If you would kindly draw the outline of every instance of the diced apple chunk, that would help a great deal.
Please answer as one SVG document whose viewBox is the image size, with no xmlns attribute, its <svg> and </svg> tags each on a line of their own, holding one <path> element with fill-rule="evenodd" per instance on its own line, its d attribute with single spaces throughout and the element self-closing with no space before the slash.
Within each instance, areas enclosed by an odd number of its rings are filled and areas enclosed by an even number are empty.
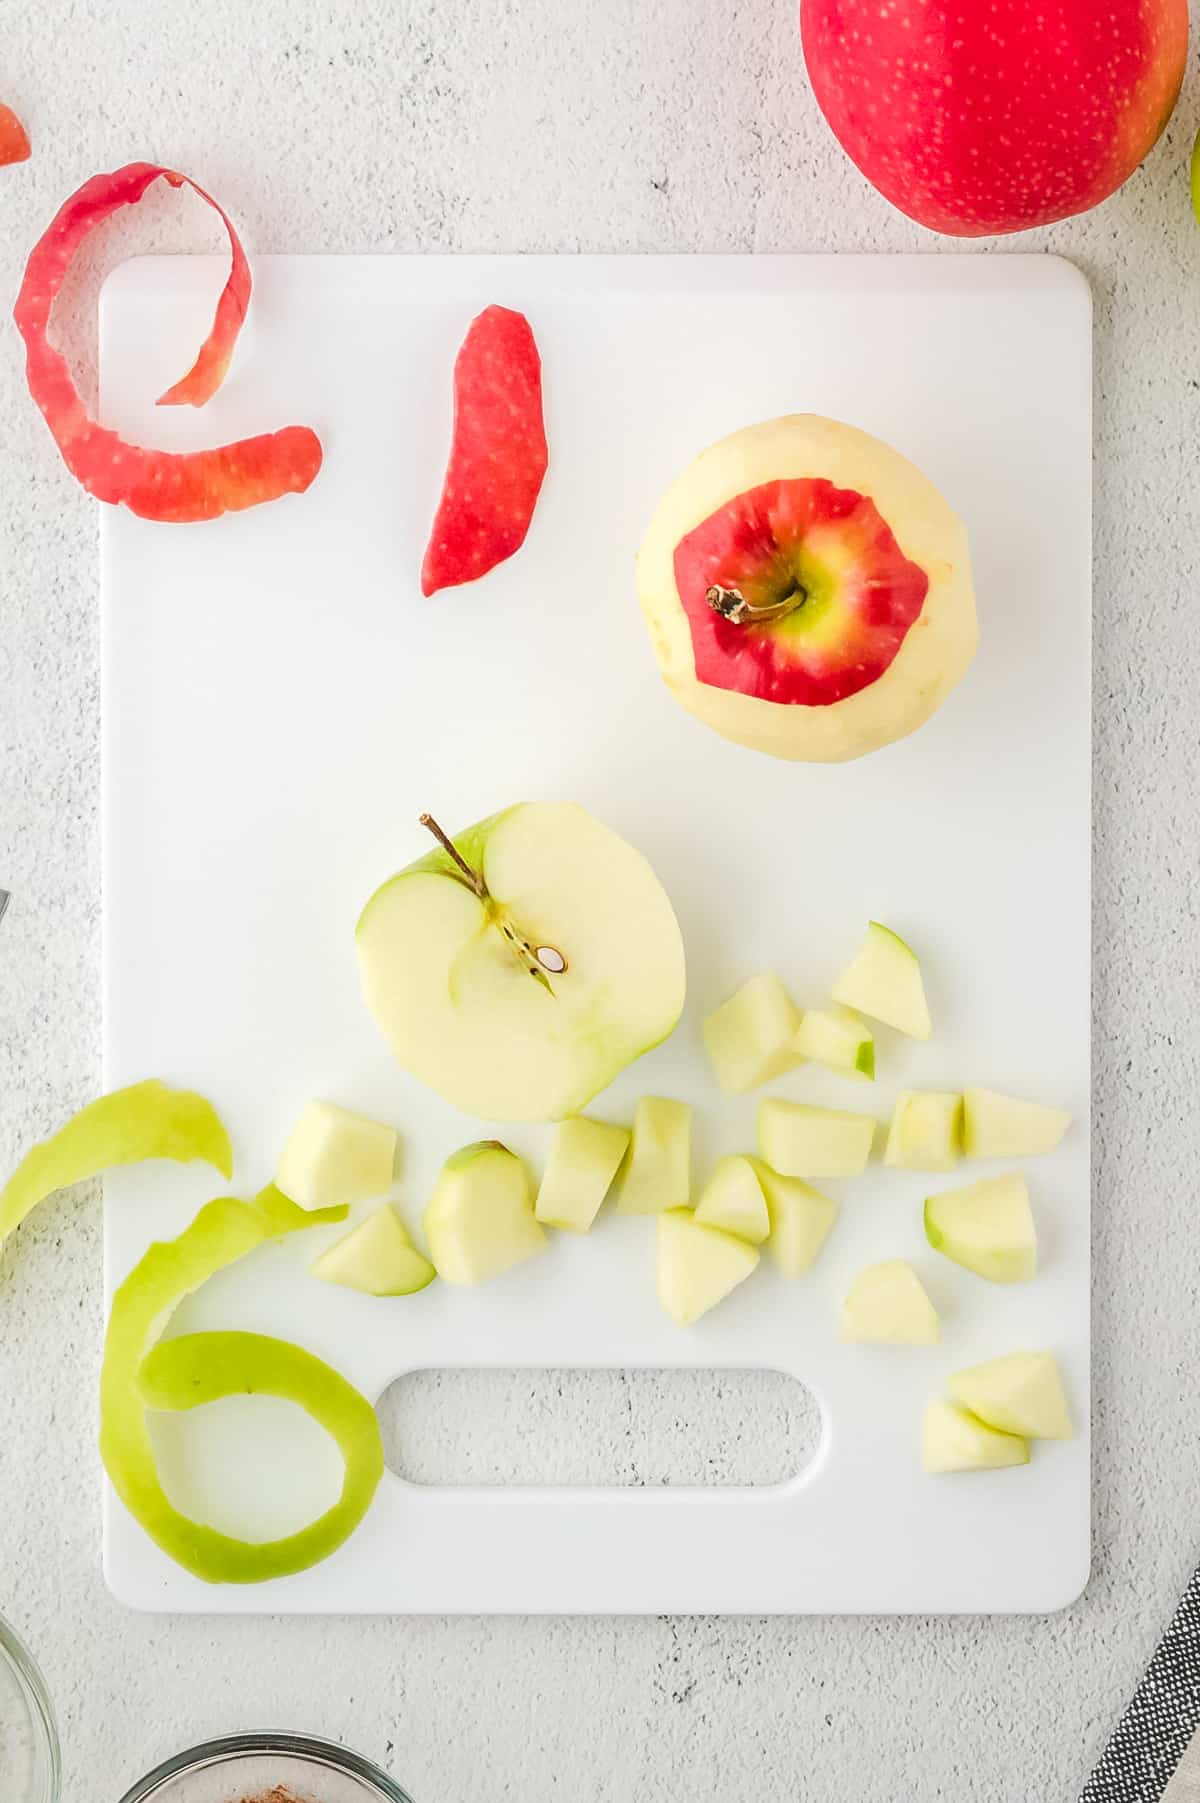
<svg viewBox="0 0 1200 1803">
<path fill-rule="evenodd" d="M 403 1222 L 392 1205 L 384 1204 L 312 1263 L 312 1274 L 320 1280 L 361 1291 L 379 1298 L 411 1294 L 424 1288 L 437 1276 L 433 1265 L 416 1249 Z"/>
<path fill-rule="evenodd" d="M 961 1141 L 962 1099 L 957 1093 L 904 1091 L 897 1098 L 884 1156 L 885 1165 L 906 1169 L 922 1171 L 945 1171 L 953 1169 L 958 1161 Z"/>
<path fill-rule="evenodd" d="M 488 1281 L 545 1248 L 546 1236 L 535 1218 L 530 1183 L 523 1163 L 513 1152 L 495 1140 L 466 1145 L 446 1161 L 424 1214 L 425 1234 L 437 1273 L 451 1284 L 472 1285 Z"/>
<path fill-rule="evenodd" d="M 1021 1352 L 997 1358 L 958 1372 L 949 1378 L 947 1386 L 953 1398 L 992 1428 L 1009 1433 L 1044 1439 L 1069 1439 L 1074 1435 L 1070 1412 L 1058 1364 L 1052 1352 Z"/>
<path fill-rule="evenodd" d="M 868 1163 L 877 1123 L 873 1116 L 769 1098 L 760 1103 L 758 1111 L 758 1137 L 760 1154 L 765 1162 L 781 1174 L 800 1177 L 834 1177 L 860 1174 Z"/>
<path fill-rule="evenodd" d="M 854 1280 L 846 1297 L 841 1314 L 840 1338 L 845 1341 L 877 1341 L 897 1344 L 928 1345 L 937 1343 L 941 1336 L 937 1312 L 912 1266 L 904 1260 L 896 1259 L 875 1264 L 864 1269 Z"/>
<path fill-rule="evenodd" d="M 391 1188 L 394 1178 L 398 1136 L 394 1129 L 329 1102 L 315 1100 L 307 1105 L 286 1143 L 277 1168 L 276 1185 L 288 1198 L 307 1209 L 353 1204 L 381 1197 Z"/>
<path fill-rule="evenodd" d="M 767 972 L 752 977 L 732 996 L 704 1020 L 701 1032 L 720 1086 L 729 1094 L 742 1094 L 793 1068 L 799 1060 L 794 1041 L 802 1018 L 777 975 Z"/>
<path fill-rule="evenodd" d="M 690 1146 L 691 1106 L 675 1100 L 650 1096 L 641 1098 L 636 1107 L 631 1146 L 618 1199 L 619 1212 L 650 1215 L 690 1204 Z"/>
<path fill-rule="evenodd" d="M 1029 1463 L 1029 1446 L 1024 1438 L 995 1430 L 955 1403 L 936 1398 L 927 1406 L 922 1427 L 922 1463 L 927 1472 L 936 1474 L 1004 1468 Z"/>
<path fill-rule="evenodd" d="M 820 1063 L 841 1074 L 863 1080 L 873 1080 L 875 1075 L 875 1047 L 873 1035 L 862 1019 L 849 1008 L 836 1005 L 828 1010 L 809 1010 L 804 1013 L 794 1043 L 795 1051 L 802 1060 Z"/>
<path fill-rule="evenodd" d="M 690 1209 L 678 1209 L 659 1214 L 657 1230 L 657 1285 L 660 1302 L 670 1317 L 681 1325 L 690 1325 L 711 1309 L 750 1275 L 759 1262 L 759 1251 L 741 1239 L 696 1221 Z"/>
<path fill-rule="evenodd" d="M 1055 1149 L 1070 1126 L 1071 1116 L 1065 1111 L 1009 1097 L 987 1089 L 975 1087 L 964 1090 L 964 1152 L 968 1158 L 1023 1158 L 1041 1155 Z"/>
<path fill-rule="evenodd" d="M 771 1230 L 768 1209 L 760 1180 L 751 1159 L 740 1155 L 726 1155 L 719 1160 L 701 1194 L 695 1213 L 696 1222 L 730 1233 L 754 1245 L 762 1244 Z"/>
<path fill-rule="evenodd" d="M 629 1146 L 630 1134 L 625 1128 L 574 1116 L 562 1122 L 555 1128 L 548 1161 L 537 1195 L 535 1212 L 538 1222 L 582 1234 L 590 1229 Z"/>
<path fill-rule="evenodd" d="M 838 1204 L 799 1179 L 783 1175 L 759 1160 L 753 1160 L 767 1204 L 770 1226 L 765 1248 L 784 1277 L 796 1278 L 805 1273 L 816 1260 L 837 1218 Z"/>
<path fill-rule="evenodd" d="M 929 1245 L 960 1265 L 993 1282 L 1006 1283 L 1030 1280 L 1037 1272 L 1037 1236 L 1025 1181 L 1020 1175 L 1004 1175 L 927 1198 L 924 1210 L 925 1232 Z"/>
<path fill-rule="evenodd" d="M 881 923 L 871 921 L 859 953 L 845 969 L 832 990 L 834 1000 L 878 1020 L 911 1037 L 925 1041 L 931 1036 L 932 1028 L 918 957 L 903 939 Z"/>
</svg>

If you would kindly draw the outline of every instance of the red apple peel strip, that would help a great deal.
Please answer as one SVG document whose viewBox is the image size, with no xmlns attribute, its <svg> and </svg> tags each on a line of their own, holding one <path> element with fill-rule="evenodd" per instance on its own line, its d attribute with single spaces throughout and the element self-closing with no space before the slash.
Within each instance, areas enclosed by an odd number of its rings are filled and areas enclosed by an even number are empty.
<svg viewBox="0 0 1200 1803">
<path fill-rule="evenodd" d="M 30 142 L 24 126 L 14 111 L 0 102 L 0 166 L 17 163 L 28 159 L 31 154 Z"/>
<path fill-rule="evenodd" d="M 548 458 L 543 416 L 540 357 L 529 321 L 519 312 L 493 304 L 474 319 L 455 359 L 453 439 L 443 491 L 422 565 L 421 585 L 424 596 L 477 579 L 518 551 L 527 534 L 546 471 Z"/>
<path fill-rule="evenodd" d="M 65 202 L 30 255 L 13 315 L 26 347 L 28 385 L 70 471 L 90 494 L 108 504 L 123 504 L 143 518 L 177 522 L 206 520 L 308 489 L 322 464 L 321 442 L 309 427 L 295 426 L 202 451 L 174 453 L 134 446 L 89 417 L 64 357 L 49 344 L 50 311 L 75 254 L 92 230 L 122 207 L 136 203 L 160 176 L 174 187 L 188 186 L 218 212 L 228 231 L 232 249 L 231 271 L 216 307 L 213 326 L 188 373 L 161 397 L 161 404 L 203 405 L 217 391 L 229 365 L 251 293 L 250 269 L 232 223 L 216 202 L 186 175 L 149 163 L 132 163 L 116 171 L 92 177 Z"/>
</svg>

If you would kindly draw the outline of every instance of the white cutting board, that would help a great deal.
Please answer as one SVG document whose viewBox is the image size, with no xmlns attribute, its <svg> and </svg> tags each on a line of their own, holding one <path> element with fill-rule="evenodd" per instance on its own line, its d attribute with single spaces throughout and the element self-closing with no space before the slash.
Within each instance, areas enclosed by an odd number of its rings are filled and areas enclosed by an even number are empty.
<svg viewBox="0 0 1200 1803">
<path fill-rule="evenodd" d="M 923 951 L 937 1034 L 924 1048 L 881 1030 L 874 1090 L 810 1068 L 774 1085 L 778 1093 L 888 1112 L 897 1087 L 984 1083 L 1071 1107 L 1079 1122 L 1060 1151 L 1030 1169 L 1045 1272 L 1030 1286 L 991 1287 L 927 1251 L 918 1202 L 944 1180 L 883 1171 L 837 1185 L 844 1215 L 814 1272 L 791 1284 L 764 1266 L 725 1306 L 684 1332 L 655 1303 L 652 1222 L 612 1217 L 490 1286 L 378 1303 L 307 1278 L 330 1229 L 264 1251 L 213 1282 L 180 1319 L 300 1339 L 374 1397 L 408 1368 L 470 1365 L 779 1367 L 812 1386 L 824 1415 L 822 1447 L 806 1473 L 776 1489 L 434 1490 L 387 1478 L 361 1532 L 322 1568 L 260 1589 L 207 1588 L 171 1566 L 109 1497 L 105 1569 L 118 1597 L 141 1608 L 208 1611 L 1046 1611 L 1076 1596 L 1088 1571 L 1090 322 L 1084 279 L 1051 257 L 928 256 L 905 258 L 263 258 L 234 373 L 202 414 L 152 405 L 195 353 L 225 267 L 218 258 L 136 260 L 109 280 L 102 304 L 104 418 L 135 438 L 181 448 L 302 421 L 321 432 L 327 461 L 310 494 L 212 524 L 168 528 L 103 510 L 106 1078 L 110 1087 L 153 1074 L 206 1091 L 230 1123 L 243 1194 L 266 1180 L 292 1119 L 310 1096 L 332 1097 L 399 1126 L 405 1146 L 398 1196 L 413 1222 L 448 1152 L 488 1132 L 397 1070 L 359 999 L 352 928 L 378 882 L 427 848 L 415 817 L 428 807 L 454 830 L 518 798 L 576 798 L 649 854 L 676 904 L 689 953 L 690 1001 L 676 1036 L 621 1077 L 595 1111 L 624 1120 L 643 1091 L 695 1102 L 697 1177 L 718 1153 L 750 1146 L 756 1098 L 721 1099 L 700 1047 L 700 1018 L 755 969 L 778 968 L 802 1003 L 819 1003 L 872 915 L 893 924 Z M 634 596 L 633 553 L 662 490 L 701 447 L 740 425 L 795 409 L 841 416 L 899 446 L 941 486 L 970 526 L 983 631 L 977 663 L 937 717 L 909 741 L 843 768 L 783 764 L 724 743 L 675 708 L 660 685 Z M 451 365 L 469 318 L 493 300 L 527 310 L 543 352 L 551 468 L 526 548 L 478 586 L 422 600 L 416 578 L 447 452 Z M 166 1464 L 185 1501 L 237 1530 L 280 1531 L 325 1506 L 338 1466 L 325 1444 L 281 1404 L 230 1403 L 171 1433 Z M 971 1360 L 1045 1344 L 1061 1355 L 1081 1433 L 1074 1443 L 1039 1447 L 1028 1470 L 933 1481 L 918 1465 L 919 1416 L 946 1373 Z M 837 1303 L 861 1264 L 894 1254 L 913 1258 L 945 1316 L 943 1345 L 916 1351 L 839 1345 Z M 109 1285 L 219 1187 L 209 1173 L 156 1166 L 107 1184 Z M 497 1130 L 540 1166 L 547 1129 Z"/>
</svg>

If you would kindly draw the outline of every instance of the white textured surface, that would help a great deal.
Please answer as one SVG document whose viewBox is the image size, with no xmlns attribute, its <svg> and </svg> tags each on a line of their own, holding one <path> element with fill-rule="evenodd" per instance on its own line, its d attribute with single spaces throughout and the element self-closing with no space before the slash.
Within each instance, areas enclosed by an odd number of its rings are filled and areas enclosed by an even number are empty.
<svg viewBox="0 0 1200 1803">
<path fill-rule="evenodd" d="M 69 1803 L 103 1803 L 154 1758 L 194 1735 L 267 1721 L 326 1730 L 389 1760 L 420 1802 L 695 1800 L 1027 1803 L 1071 1798 L 1164 1626 L 1194 1562 L 1200 1471 L 1200 1385 L 1196 1384 L 1198 1091 L 1195 696 L 1200 673 L 1195 446 L 1200 429 L 1199 240 L 1188 213 L 1183 168 L 1196 110 L 1190 84 L 1169 136 L 1123 193 L 1092 216 L 1019 241 L 1072 255 L 1091 276 L 1097 303 L 1096 788 L 1096 1577 L 1067 1614 L 1041 1621 L 158 1621 L 122 1615 L 100 1586 L 93 1380 L 101 1325 L 96 1197 L 48 1206 L 0 1272 L 0 1605 L 38 1647 L 63 1720 Z M 77 180 L 136 155 L 161 155 L 209 182 L 260 249 L 914 249 L 933 242 L 874 196 L 830 141 L 803 81 L 790 1 L 701 6 L 686 0 L 619 0 L 586 10 L 546 1 L 331 5 L 123 0 L 66 11 L 0 0 L 6 94 L 31 125 L 35 160 L 0 173 L 0 291 L 14 293 L 24 248 Z M 94 1091 L 99 1059 L 95 514 L 59 465 L 24 394 L 16 335 L 0 339 L 0 879 L 19 896 L 0 937 L 0 1165 Z M 211 224 L 183 203 L 153 201 L 105 237 L 106 262 L 135 248 L 213 246 Z"/>
</svg>

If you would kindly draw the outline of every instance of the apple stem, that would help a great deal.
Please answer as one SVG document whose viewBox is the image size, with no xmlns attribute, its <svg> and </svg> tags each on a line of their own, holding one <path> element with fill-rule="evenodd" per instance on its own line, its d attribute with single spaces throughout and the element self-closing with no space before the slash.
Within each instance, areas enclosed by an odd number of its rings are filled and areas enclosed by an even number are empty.
<svg viewBox="0 0 1200 1803">
<path fill-rule="evenodd" d="M 705 600 L 712 610 L 729 623 L 739 625 L 770 623 L 784 617 L 804 605 L 808 598 L 808 592 L 799 584 L 795 584 L 789 594 L 776 603 L 758 604 L 748 601 L 738 588 L 713 583 L 706 591 Z"/>
<path fill-rule="evenodd" d="M 546 973 L 563 974 L 567 969 L 567 959 L 557 948 L 546 945 L 534 947 L 518 933 L 509 920 L 501 912 L 497 921 L 501 931 L 530 975 L 553 996 L 554 992 Z M 419 823 L 432 834 L 455 865 L 468 885 L 480 900 L 490 902 L 492 910 L 496 910 L 483 876 L 467 863 L 449 836 L 429 812 L 419 815 Z"/>
<path fill-rule="evenodd" d="M 488 892 L 482 876 L 471 867 L 462 856 L 450 838 L 430 813 L 424 811 L 419 818 L 419 823 L 429 830 L 466 879 L 477 896 L 481 899 L 485 899 Z"/>
</svg>

